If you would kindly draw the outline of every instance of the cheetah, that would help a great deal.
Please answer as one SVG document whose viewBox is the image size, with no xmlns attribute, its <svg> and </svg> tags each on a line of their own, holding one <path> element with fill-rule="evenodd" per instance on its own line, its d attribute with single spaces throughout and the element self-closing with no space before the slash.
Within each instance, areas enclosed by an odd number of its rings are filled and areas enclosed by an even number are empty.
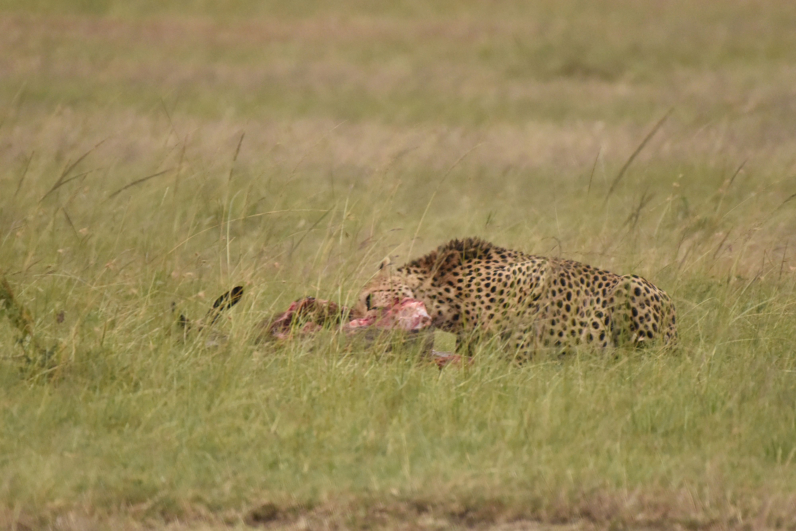
<svg viewBox="0 0 796 531">
<path fill-rule="evenodd" d="M 677 340 L 675 307 L 669 295 L 648 281 L 636 275 L 620 275 L 572 260 L 536 256 L 502 248 L 476 237 L 462 240 L 452 240 L 433 251 L 392 271 L 388 264 L 382 264 L 382 270 L 365 287 L 357 298 L 353 314 L 362 315 L 387 307 L 404 298 L 418 299 L 426 305 L 434 328 L 457 335 L 457 350 L 472 353 L 474 342 L 489 337 L 497 337 L 519 353 L 531 354 L 542 348 L 568 349 L 574 347 L 606 348 L 612 346 L 641 346 L 657 342 L 672 346 Z"/>
</svg>

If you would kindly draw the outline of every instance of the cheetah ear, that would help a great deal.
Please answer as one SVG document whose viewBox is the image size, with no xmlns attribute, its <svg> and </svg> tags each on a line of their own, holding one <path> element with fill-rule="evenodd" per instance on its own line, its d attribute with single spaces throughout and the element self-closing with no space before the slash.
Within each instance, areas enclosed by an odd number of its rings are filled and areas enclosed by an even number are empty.
<svg viewBox="0 0 796 531">
<path fill-rule="evenodd" d="M 391 278 L 392 274 L 391 260 L 387 256 L 380 264 L 378 270 L 375 276 L 383 279 L 387 279 Z"/>
</svg>

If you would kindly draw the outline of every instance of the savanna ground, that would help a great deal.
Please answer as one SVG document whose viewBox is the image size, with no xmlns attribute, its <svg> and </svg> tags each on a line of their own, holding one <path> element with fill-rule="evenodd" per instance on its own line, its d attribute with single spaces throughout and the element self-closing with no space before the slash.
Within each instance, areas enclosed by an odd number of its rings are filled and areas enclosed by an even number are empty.
<svg viewBox="0 0 796 531">
<path fill-rule="evenodd" d="M 38 338 L 54 347 L 52 360 L 28 364 L 9 319 L 0 323 L 0 527 L 65 529 L 212 528 L 262 525 L 304 528 L 487 528 L 796 527 L 796 191 L 796 2 L 782 1 L 458 1 L 124 2 L 117 0 L 1 0 L 0 19 L 0 270 L 35 317 Z M 537 254 L 561 255 L 624 273 L 638 272 L 671 293 L 679 309 L 680 348 L 538 357 L 523 367 L 507 363 L 492 345 L 484 345 L 472 367 L 435 369 L 412 352 L 348 344 L 331 331 L 287 344 L 253 344 L 256 323 L 305 294 L 349 303 L 385 255 L 401 261 L 468 234 Z M 178 332 L 171 306 L 199 318 L 216 296 L 239 282 L 248 286 L 245 297 L 216 328 L 230 340 L 220 347 Z"/>
</svg>

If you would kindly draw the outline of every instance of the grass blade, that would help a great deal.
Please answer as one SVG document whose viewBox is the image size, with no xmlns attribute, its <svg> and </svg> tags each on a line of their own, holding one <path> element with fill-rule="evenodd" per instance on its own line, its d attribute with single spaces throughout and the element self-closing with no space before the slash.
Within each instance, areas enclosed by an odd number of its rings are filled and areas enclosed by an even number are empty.
<svg viewBox="0 0 796 531">
<path fill-rule="evenodd" d="M 653 127 L 627 160 L 620 170 L 609 188 L 604 201 L 605 204 L 625 174 L 627 170 L 634 160 L 652 138 L 662 126 L 671 114 L 674 108 L 670 108 L 658 122 Z"/>
</svg>

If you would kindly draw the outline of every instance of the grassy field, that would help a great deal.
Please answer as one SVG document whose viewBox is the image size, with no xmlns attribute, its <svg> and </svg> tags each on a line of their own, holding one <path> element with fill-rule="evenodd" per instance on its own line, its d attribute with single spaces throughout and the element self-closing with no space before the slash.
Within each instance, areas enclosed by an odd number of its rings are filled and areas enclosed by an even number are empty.
<svg viewBox="0 0 796 531">
<path fill-rule="evenodd" d="M 638 2 L 627 0 L 322 2 L 51 0 L 0 0 L 0 271 L 35 318 L 36 335 L 55 352 L 44 365 L 27 363 L 10 319 L 0 321 L 0 528 L 80 529 L 270 525 L 302 528 L 417 528 L 521 526 L 743 528 L 796 527 L 796 31 L 796 3 L 788 1 Z M 678 309 L 681 342 L 677 351 L 578 353 L 563 359 L 542 356 L 519 368 L 486 345 L 472 367 L 437 370 L 410 350 L 394 352 L 347 343 L 330 331 L 287 344 L 253 344 L 257 323 L 302 295 L 316 295 L 349 304 L 386 255 L 399 262 L 466 235 L 529 252 L 568 257 L 620 272 L 641 274 L 672 294 Z M 220 347 L 178 331 L 172 306 L 195 318 L 203 315 L 216 296 L 240 282 L 248 293 L 215 329 L 230 340 Z"/>
</svg>

